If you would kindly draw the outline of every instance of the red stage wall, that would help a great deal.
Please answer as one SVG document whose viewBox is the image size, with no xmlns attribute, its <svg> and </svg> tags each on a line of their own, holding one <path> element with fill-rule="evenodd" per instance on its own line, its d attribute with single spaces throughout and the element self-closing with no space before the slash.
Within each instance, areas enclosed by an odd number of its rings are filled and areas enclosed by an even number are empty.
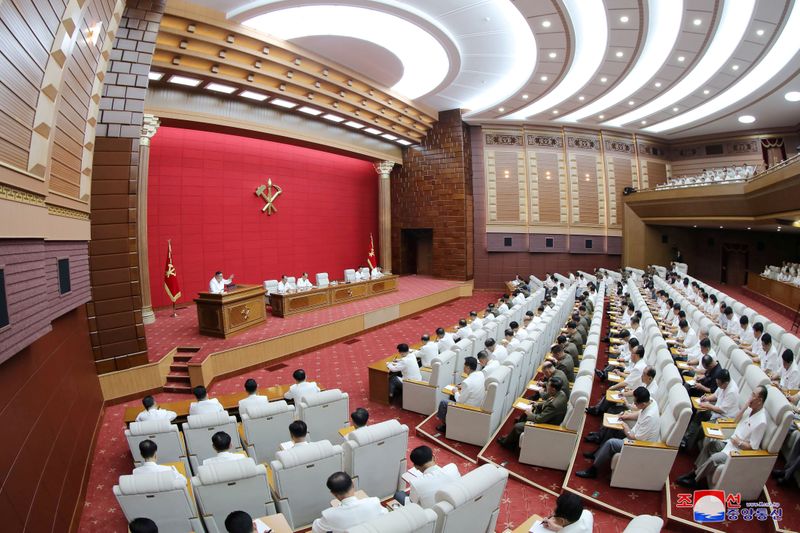
<svg viewBox="0 0 800 533">
<path fill-rule="evenodd" d="M 168 239 L 172 240 L 173 259 L 181 285 L 183 302 L 190 302 L 200 291 L 208 291 L 208 283 L 216 270 L 223 270 L 226 276 L 233 272 L 237 283 L 261 283 L 267 279 L 278 279 L 282 273 L 298 276 L 307 270 L 313 283 L 315 272 L 329 272 L 331 279 L 342 279 L 344 269 L 366 264 L 370 232 L 378 248 L 378 178 L 370 162 L 311 149 L 258 139 L 162 126 L 152 140 L 149 166 L 148 229 L 151 296 L 154 307 L 168 306 L 170 302 L 162 286 Z M 254 194 L 258 186 L 270 179 L 284 190 L 274 204 L 278 211 L 270 216 L 260 211 L 266 203 Z"/>
</svg>

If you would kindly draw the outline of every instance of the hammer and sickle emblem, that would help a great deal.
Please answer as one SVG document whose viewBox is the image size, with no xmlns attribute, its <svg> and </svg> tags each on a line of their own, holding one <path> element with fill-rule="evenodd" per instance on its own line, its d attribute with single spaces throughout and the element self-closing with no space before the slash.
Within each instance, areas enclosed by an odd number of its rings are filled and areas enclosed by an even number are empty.
<svg viewBox="0 0 800 533">
<path fill-rule="evenodd" d="M 243 319 L 246 320 L 249 318 L 250 310 L 250 308 L 246 306 L 245 307 L 241 309 L 240 314 L 241 314 Z"/>
<path fill-rule="evenodd" d="M 277 208 L 274 206 L 274 202 L 282 192 L 282 188 L 280 186 L 273 184 L 270 177 L 267 185 L 261 185 L 255 190 L 255 195 L 262 198 L 265 202 L 262 212 L 266 212 L 270 216 L 273 212 L 277 212 Z"/>
</svg>

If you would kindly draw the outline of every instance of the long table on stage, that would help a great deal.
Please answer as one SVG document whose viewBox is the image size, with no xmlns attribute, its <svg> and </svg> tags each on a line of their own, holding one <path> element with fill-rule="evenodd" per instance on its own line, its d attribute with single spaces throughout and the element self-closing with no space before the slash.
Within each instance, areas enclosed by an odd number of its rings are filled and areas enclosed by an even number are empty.
<svg viewBox="0 0 800 533">
<path fill-rule="evenodd" d="M 282 294 L 273 293 L 269 296 L 273 316 L 282 317 L 361 299 L 398 290 L 398 275 L 388 275 L 377 279 L 332 285 L 304 290 L 293 291 Z"/>
<path fill-rule="evenodd" d="M 751 271 L 748 276 L 747 288 L 775 302 L 784 306 L 791 312 L 795 312 L 800 306 L 800 287 L 784 282 L 764 277 Z"/>
<path fill-rule="evenodd" d="M 197 311 L 199 333 L 204 335 L 225 338 L 262 323 L 266 321 L 266 312 L 263 287 L 259 285 L 239 285 L 234 288 L 221 294 L 201 293 L 195 300 Z"/>
</svg>

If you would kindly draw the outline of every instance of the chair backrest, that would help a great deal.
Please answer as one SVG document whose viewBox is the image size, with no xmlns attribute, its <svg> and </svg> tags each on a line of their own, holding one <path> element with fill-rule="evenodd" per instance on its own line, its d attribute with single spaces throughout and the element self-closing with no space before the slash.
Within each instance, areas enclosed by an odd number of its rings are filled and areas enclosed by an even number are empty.
<svg viewBox="0 0 800 533">
<path fill-rule="evenodd" d="M 193 499 L 189 493 L 187 485 L 176 478 L 172 472 L 159 472 L 148 474 L 126 475 L 119 477 L 119 484 L 113 487 L 114 494 L 128 522 L 136 518 L 143 517 L 149 518 L 155 522 L 160 532 L 181 533 L 192 530 L 197 531 L 197 526 L 202 527 L 196 519 L 197 515 Z"/>
<path fill-rule="evenodd" d="M 780 353 L 780 349 L 782 346 L 782 338 L 784 334 L 785 330 L 778 324 L 773 323 L 768 326 L 765 326 L 765 332 L 770 334 L 772 341 L 772 346 Z"/>
<path fill-rule="evenodd" d="M 359 271 L 363 277 L 364 276 L 369 277 L 370 273 L 370 269 L 367 267 L 362 267 Z"/>
<path fill-rule="evenodd" d="M 790 349 L 793 353 L 796 360 L 800 355 L 799 353 L 800 349 L 800 338 L 793 334 L 788 332 L 785 332 L 782 338 L 782 346 L 781 353 L 786 349 Z"/>
<path fill-rule="evenodd" d="M 581 376 L 575 380 L 570 394 L 567 412 L 563 421 L 562 427 L 576 432 L 585 416 L 585 410 L 587 406 L 591 392 L 593 380 L 592 376 Z"/>
<path fill-rule="evenodd" d="M 486 330 L 482 328 L 473 331 L 471 337 L 473 344 L 472 356 L 476 357 L 479 351 L 483 350 L 485 346 L 485 341 L 487 338 L 488 334 Z"/>
<path fill-rule="evenodd" d="M 299 403 L 298 418 L 307 423 L 309 434 L 309 440 L 314 441 L 327 440 L 335 443 L 339 438 L 339 430 L 349 425 L 349 395 L 338 389 L 331 389 L 317 393 L 304 396 Z"/>
<path fill-rule="evenodd" d="M 163 463 L 180 461 L 184 459 L 186 454 L 180 434 L 178 430 L 178 426 L 165 419 L 132 422 L 129 428 L 125 430 L 125 436 L 135 463 L 138 465 L 144 461 L 139 451 L 139 443 L 145 440 L 151 440 L 157 445 L 159 461 Z"/>
<path fill-rule="evenodd" d="M 742 384 L 747 368 L 753 364 L 751 359 L 742 349 L 736 349 L 731 352 L 729 364 L 727 368 L 730 372 L 731 380 L 740 385 Z"/>
<path fill-rule="evenodd" d="M 348 269 L 344 270 L 344 281 L 347 282 L 351 282 L 355 280 L 355 270 L 353 269 Z"/>
<path fill-rule="evenodd" d="M 382 499 L 394 495 L 400 483 L 400 477 L 406 470 L 406 456 L 408 445 L 408 426 L 401 424 L 395 418 L 383 422 L 365 427 L 351 433 L 343 445 L 345 471 L 352 476 L 358 478 L 357 487 L 368 494 Z"/>
<path fill-rule="evenodd" d="M 431 509 L 424 509 L 417 504 L 408 502 L 403 506 L 389 513 L 380 516 L 365 523 L 347 529 L 344 533 L 434 533 L 436 521 L 436 513 Z"/>
<path fill-rule="evenodd" d="M 514 399 L 522 392 L 522 388 L 527 385 L 527 380 L 523 380 L 523 353 L 516 351 L 509 354 L 502 364 L 509 367 L 512 371 L 509 386 L 507 393 L 507 403 L 504 408 L 510 409 Z"/>
<path fill-rule="evenodd" d="M 793 420 L 793 416 L 792 407 L 783 393 L 779 389 L 774 386 L 770 385 L 767 390 L 767 399 L 764 407 L 767 417 L 767 427 L 762 441 L 761 448 L 771 453 L 778 453 L 783 445 Z"/>
<path fill-rule="evenodd" d="M 678 447 L 686 431 L 692 415 L 692 405 L 686 389 L 682 387 L 673 387 L 668 391 L 667 398 L 667 404 L 661 413 L 660 422 L 661 426 L 660 431 L 661 439 L 669 446 Z"/>
<path fill-rule="evenodd" d="M 206 459 L 216 455 L 211 442 L 211 438 L 217 431 L 223 431 L 231 437 L 231 452 L 242 451 L 241 443 L 235 417 L 230 416 L 226 411 L 196 415 L 191 415 L 187 418 L 187 422 L 181 425 L 193 470 Z"/>
<path fill-rule="evenodd" d="M 661 410 L 663 413 L 663 408 L 666 407 L 668 399 L 668 394 L 671 389 L 677 387 L 682 387 L 683 380 L 679 371 L 675 365 L 668 365 L 657 371 L 656 378 L 655 378 L 658 384 L 658 389 L 655 396 Z"/>
<path fill-rule="evenodd" d="M 593 376 L 595 369 L 597 361 L 596 359 L 590 359 L 585 359 L 581 361 L 578 367 L 578 373 L 576 374 L 576 378 L 584 376 Z"/>
<path fill-rule="evenodd" d="M 729 359 L 732 351 L 738 347 L 737 343 L 727 335 L 725 335 L 720 338 L 716 349 L 718 356 L 723 354 Z"/>
<path fill-rule="evenodd" d="M 739 384 L 739 406 L 741 407 L 745 405 L 755 389 L 759 386 L 766 386 L 770 384 L 770 379 L 761 368 L 755 365 L 751 365 L 746 368 L 743 380 Z"/>
<path fill-rule="evenodd" d="M 285 500 L 287 510 L 284 514 L 293 529 L 305 527 L 322 514 L 320 513 L 330 505 L 331 496 L 326 486 L 327 478 L 335 472 L 343 470 L 343 454 L 342 447 L 324 440 L 276 452 L 276 459 L 270 463 L 274 478 L 274 489 L 279 500 Z"/>
<path fill-rule="evenodd" d="M 250 455 L 254 457 L 257 463 L 267 463 L 273 459 L 280 443 L 290 440 L 288 428 L 295 416 L 295 407 L 282 400 L 248 407 L 240 414 L 245 435 L 250 451 Z"/>
<path fill-rule="evenodd" d="M 490 422 L 491 432 L 495 431 L 501 422 L 505 414 L 504 408 L 511 380 L 511 368 L 503 364 L 493 368 L 488 376 L 486 376 L 485 385 L 486 392 L 482 406 L 483 410 L 491 413 L 491 420 Z"/>
<path fill-rule="evenodd" d="M 629 523 L 623 532 L 624 533 L 659 533 L 662 529 L 664 521 L 661 517 L 653 515 L 640 515 L 633 518 Z"/>
<path fill-rule="evenodd" d="M 720 340 L 726 336 L 725 332 L 720 328 L 715 325 L 709 328 L 709 338 L 714 345 L 719 344 Z M 700 327 L 703 327 L 702 323 Z"/>
<path fill-rule="evenodd" d="M 267 292 L 269 294 L 271 294 L 277 291 L 278 284 L 278 280 L 277 279 L 273 279 L 271 280 L 267 280 L 263 282 L 264 288 Z"/>
<path fill-rule="evenodd" d="M 212 519 L 218 531 L 226 531 L 224 521 L 230 513 L 237 510 L 242 510 L 254 517 L 265 516 L 276 512 L 267 479 L 267 473 L 264 465 L 256 465 L 252 459 L 213 463 L 199 467 L 198 475 L 192 478 L 192 484 L 202 516 L 208 527 Z"/>
<path fill-rule="evenodd" d="M 436 503 L 433 508 L 437 515 L 437 533 L 462 533 L 468 531 L 472 533 L 486 533 L 495 531 L 500 502 L 508 479 L 508 471 L 490 464 L 485 464 L 443 487 L 435 494 Z"/>
<path fill-rule="evenodd" d="M 452 350 L 446 350 L 432 359 L 431 366 L 431 374 L 429 380 L 429 384 L 441 388 L 452 383 L 454 374 L 457 370 L 456 362 L 459 357 Z M 463 369 L 463 358 L 460 358 L 462 365 Z"/>
<path fill-rule="evenodd" d="M 329 277 L 327 272 L 322 272 L 324 273 L 316 273 L 315 277 L 316 279 L 316 285 L 319 287 L 325 287 L 329 285 Z"/>
</svg>

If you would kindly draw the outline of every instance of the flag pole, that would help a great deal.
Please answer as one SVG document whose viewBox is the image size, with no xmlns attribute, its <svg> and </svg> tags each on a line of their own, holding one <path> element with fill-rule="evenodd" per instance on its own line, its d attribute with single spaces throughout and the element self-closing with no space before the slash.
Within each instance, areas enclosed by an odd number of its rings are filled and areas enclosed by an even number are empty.
<svg viewBox="0 0 800 533">
<path fill-rule="evenodd" d="M 172 312 L 173 310 L 171 317 L 175 318 L 175 317 L 179 316 L 177 315 L 175 299 L 174 300 L 171 296 L 172 304 Z M 170 255 L 171 257 L 171 239 L 168 239 L 168 247 Z"/>
</svg>

